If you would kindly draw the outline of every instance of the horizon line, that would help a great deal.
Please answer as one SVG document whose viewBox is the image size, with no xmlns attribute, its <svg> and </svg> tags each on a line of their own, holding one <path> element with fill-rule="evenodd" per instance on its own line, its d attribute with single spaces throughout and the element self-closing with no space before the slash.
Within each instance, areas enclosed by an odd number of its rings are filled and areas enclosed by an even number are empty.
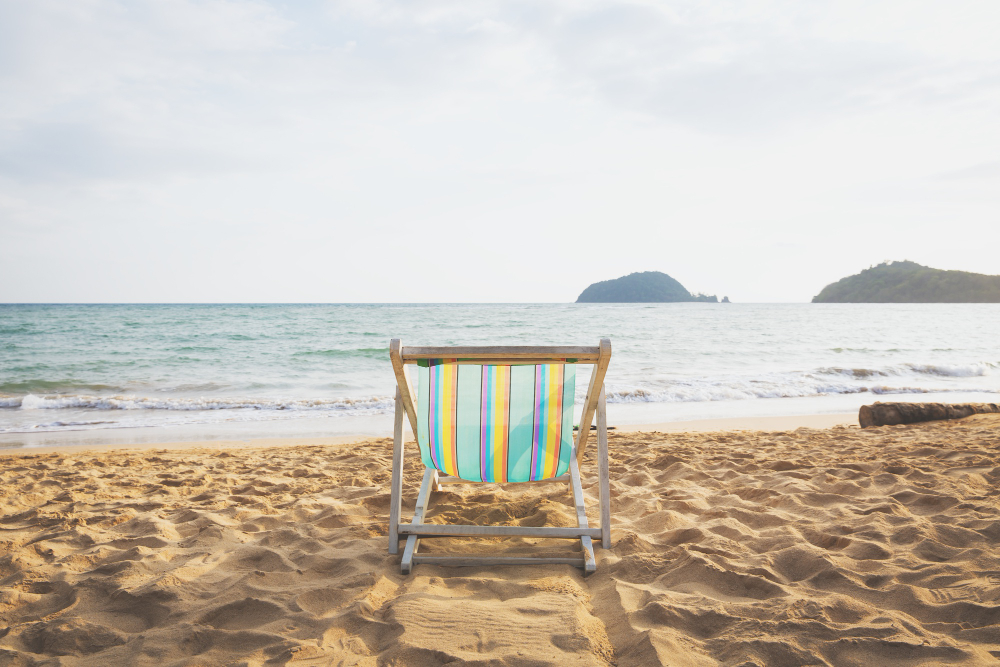
<svg viewBox="0 0 1000 667">
<path fill-rule="evenodd" d="M 476 301 L 398 302 L 359 301 L 353 302 L 255 302 L 251 301 L 221 302 L 210 301 L 202 302 L 167 301 L 143 302 L 122 301 L 118 302 L 91 301 L 83 302 L 58 301 L 25 302 L 15 301 L 0 301 L 0 306 L 74 305 L 72 306 L 91 305 L 95 306 L 104 305 L 255 305 L 434 305 L 658 305 L 696 303 L 706 305 L 723 305 L 723 302 L 687 301 L 641 302 L 592 302 L 556 301 L 546 302 L 512 301 L 480 302 Z M 809 301 L 748 301 L 746 302 L 731 302 L 724 305 L 745 304 L 774 304 L 813 303 Z"/>
</svg>

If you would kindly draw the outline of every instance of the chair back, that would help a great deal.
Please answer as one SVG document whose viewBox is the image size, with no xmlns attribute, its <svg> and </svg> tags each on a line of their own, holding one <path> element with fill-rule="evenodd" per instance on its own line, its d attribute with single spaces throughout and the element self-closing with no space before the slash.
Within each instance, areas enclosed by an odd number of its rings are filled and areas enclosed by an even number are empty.
<svg viewBox="0 0 1000 667">
<path fill-rule="evenodd" d="M 576 367 L 571 363 L 518 364 L 479 364 L 457 359 L 429 359 L 419 361 L 417 371 L 417 440 L 424 465 L 465 480 L 479 482 L 523 482 L 550 479 L 566 473 L 574 450 L 573 431 Z"/>
<path fill-rule="evenodd" d="M 399 339 L 390 339 L 390 356 L 398 388 L 397 398 L 419 446 L 425 466 L 468 481 L 495 482 L 523 482 L 550 479 L 566 473 L 572 455 L 581 462 L 611 356 L 611 340 L 601 339 L 598 346 L 493 346 L 403 347 Z M 573 441 L 573 422 L 577 364 L 593 365 L 582 409 L 579 432 Z M 406 365 L 417 365 L 417 392 L 413 391 L 406 369 Z"/>
</svg>

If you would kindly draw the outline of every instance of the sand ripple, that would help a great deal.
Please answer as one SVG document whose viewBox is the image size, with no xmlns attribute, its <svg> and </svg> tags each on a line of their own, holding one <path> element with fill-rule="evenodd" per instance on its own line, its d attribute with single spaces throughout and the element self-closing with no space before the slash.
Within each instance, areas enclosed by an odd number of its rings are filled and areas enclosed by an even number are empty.
<svg viewBox="0 0 1000 667">
<path fill-rule="evenodd" d="M 1000 416 L 984 415 L 958 421 L 878 428 L 687 434 L 616 434 L 611 438 L 614 549 L 598 552 L 598 572 L 588 578 L 572 567 L 446 569 L 420 565 L 406 578 L 386 551 L 390 443 L 381 439 L 356 445 L 0 455 L 0 665 L 203 665 L 207 664 L 424 665 L 461 661 L 484 665 L 843 665 L 992 664 L 1000 662 Z M 455 487 L 438 496 L 431 521 L 573 525 L 567 489 L 548 484 L 529 488 Z M 563 552 L 577 548 L 553 540 L 426 541 L 425 550 Z M 407 471 L 409 513 L 420 472 L 413 465 Z"/>
</svg>

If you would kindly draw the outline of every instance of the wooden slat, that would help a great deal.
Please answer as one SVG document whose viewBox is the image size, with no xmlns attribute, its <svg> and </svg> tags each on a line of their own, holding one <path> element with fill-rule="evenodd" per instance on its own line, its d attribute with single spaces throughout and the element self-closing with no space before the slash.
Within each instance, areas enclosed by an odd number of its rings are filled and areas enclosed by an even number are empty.
<svg viewBox="0 0 1000 667">
<path fill-rule="evenodd" d="M 581 557 L 492 557 L 452 556 L 416 555 L 413 559 L 413 563 L 420 563 L 450 566 L 491 566 L 514 565 L 528 566 L 546 564 L 566 564 L 584 568 L 585 559 Z"/>
<path fill-rule="evenodd" d="M 576 539 L 582 536 L 593 537 L 601 537 L 600 528 L 576 527 L 558 527 L 496 526 L 437 524 L 405 525 L 399 526 L 399 534 L 404 535 L 416 535 L 422 537 L 521 537 L 544 538 L 563 538 Z"/>
<path fill-rule="evenodd" d="M 570 465 L 571 485 L 573 493 L 577 519 L 580 530 L 588 529 L 588 522 L 579 470 L 579 465 L 575 457 L 570 457 Z M 589 535 L 580 537 L 584 561 L 584 573 L 590 573 L 596 571 L 596 560 L 593 552 L 592 537 Z M 594 536 L 600 536 L 600 529 L 593 529 L 599 533 Z"/>
<path fill-rule="evenodd" d="M 401 561 L 401 573 L 406 575 L 410 573 L 417 543 L 417 539 L 416 536 L 408 536 Z"/>
<path fill-rule="evenodd" d="M 424 475 L 422 480 L 421 487 L 415 506 L 414 515 L 410 525 L 422 525 L 427 506 L 429 504 L 430 492 L 433 487 L 434 476 L 436 472 L 434 469 L 425 467 Z"/>
<path fill-rule="evenodd" d="M 406 373 L 404 364 L 400 353 L 401 347 L 401 343 L 400 339 L 390 339 L 390 359 L 397 381 L 397 385 L 401 391 L 403 405 L 409 420 L 415 440 L 418 437 L 417 432 L 416 399 Z"/>
<path fill-rule="evenodd" d="M 476 358 L 465 358 L 458 360 L 448 362 L 449 364 L 458 365 L 533 365 L 555 363 L 562 363 L 591 364 L 595 363 L 597 359 L 591 359 L 581 360 L 577 358 L 572 362 L 564 362 L 564 358 L 543 357 L 539 358 L 526 357 L 508 358 L 480 357 Z M 402 362 L 408 365 L 416 365 L 420 360 L 411 360 Z"/>
<path fill-rule="evenodd" d="M 423 518 L 430 495 L 433 476 L 433 470 L 426 467 L 417 500 L 414 515 L 409 527 L 419 526 L 423 522 Z M 412 534 L 408 536 L 401 562 L 401 570 L 402 574 L 407 574 L 410 572 L 414 555 L 418 547 L 418 536 Z M 400 533 L 401 531 L 408 526 L 400 526 Z"/>
<path fill-rule="evenodd" d="M 608 444 L 605 388 L 602 386 L 599 396 L 597 414 L 598 458 L 598 474 L 599 490 L 600 520 L 602 548 L 611 549 L 611 536 L 610 527 L 611 523 L 609 477 Z"/>
<path fill-rule="evenodd" d="M 417 541 L 417 539 L 414 535 L 407 538 L 403 554 L 401 561 L 401 574 L 409 574 L 412 568 L 412 564 Z"/>
<path fill-rule="evenodd" d="M 401 349 L 401 357 L 404 363 L 412 363 L 424 359 L 457 358 L 489 360 L 560 360 L 566 358 L 576 359 L 578 363 L 592 363 L 598 361 L 601 348 L 589 346 L 487 346 L 483 347 L 463 346 L 449 346 L 447 347 L 406 347 Z"/>
<path fill-rule="evenodd" d="M 598 396 L 604 385 L 604 379 L 610 360 L 612 352 L 610 339 L 600 339 L 600 357 L 594 366 L 583 409 L 576 444 L 578 462 L 582 462 L 588 439 L 593 416 L 596 411 Z"/>
<path fill-rule="evenodd" d="M 574 501 L 574 505 L 578 526 L 584 528 L 588 528 L 588 519 L 586 513 L 584 498 L 578 463 L 575 466 L 571 459 L 570 466 L 571 484 Z M 599 532 L 596 536 L 600 536 Z"/>
<path fill-rule="evenodd" d="M 596 558 L 593 551 L 592 537 L 581 537 L 581 543 L 584 563 L 583 566 L 584 571 L 588 574 L 596 571 Z"/>
<path fill-rule="evenodd" d="M 395 395 L 395 413 L 394 418 L 393 463 L 391 482 L 389 525 L 389 554 L 398 554 L 399 544 L 398 526 L 401 512 L 404 432 L 403 423 L 404 411 L 399 387 L 397 387 Z"/>
</svg>

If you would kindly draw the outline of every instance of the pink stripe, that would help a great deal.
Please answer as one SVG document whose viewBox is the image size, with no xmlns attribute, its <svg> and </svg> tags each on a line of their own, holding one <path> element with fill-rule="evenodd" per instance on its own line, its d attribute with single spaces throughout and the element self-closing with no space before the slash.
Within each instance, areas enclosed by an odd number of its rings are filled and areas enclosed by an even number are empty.
<svg viewBox="0 0 1000 667">
<path fill-rule="evenodd" d="M 439 465 L 435 453 L 435 439 L 436 431 L 435 426 L 436 418 L 436 413 L 435 409 L 436 403 L 435 397 L 436 391 L 435 383 L 436 375 L 436 366 L 431 366 L 429 369 L 429 414 L 428 424 L 429 446 L 430 454 L 434 467 L 438 469 Z"/>
<path fill-rule="evenodd" d="M 490 444 L 489 440 L 490 426 L 487 418 L 488 414 L 489 382 L 490 366 L 482 366 L 481 414 L 480 412 L 481 426 L 481 481 L 487 480 L 487 463 L 492 452 L 489 448 Z"/>
<path fill-rule="evenodd" d="M 542 389 L 541 382 L 541 365 L 535 365 L 535 386 L 532 448 L 529 472 L 529 480 L 534 480 L 536 477 L 535 472 L 537 464 L 537 458 L 539 454 L 539 421 L 538 417 L 541 404 L 541 393 Z"/>
</svg>

